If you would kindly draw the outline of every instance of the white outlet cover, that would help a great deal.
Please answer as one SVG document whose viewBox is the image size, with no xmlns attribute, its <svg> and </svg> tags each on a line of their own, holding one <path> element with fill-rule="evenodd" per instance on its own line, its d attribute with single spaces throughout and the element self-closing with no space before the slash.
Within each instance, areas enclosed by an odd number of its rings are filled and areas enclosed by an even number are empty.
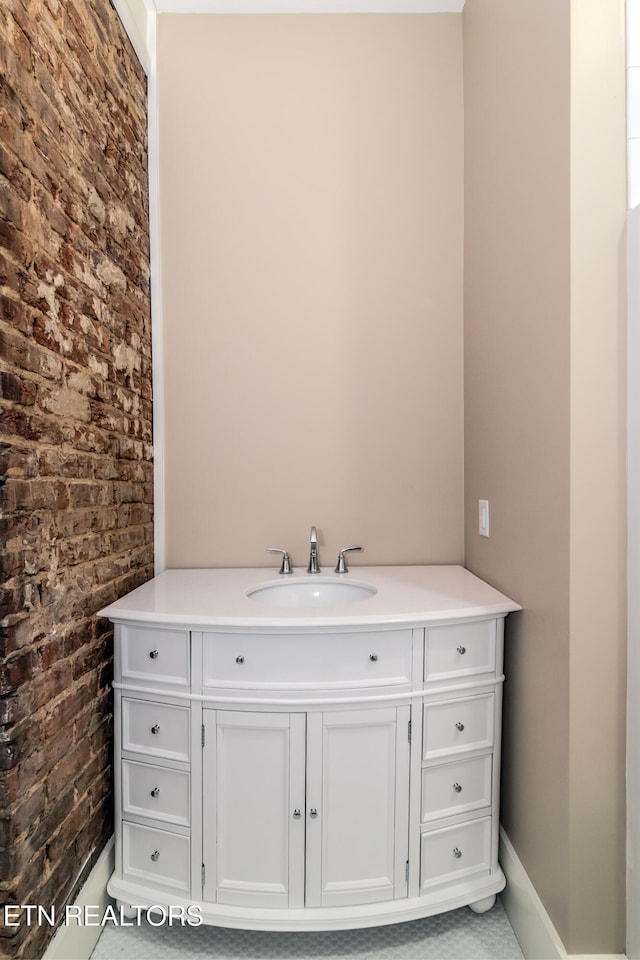
<svg viewBox="0 0 640 960">
<path fill-rule="evenodd" d="M 488 500 L 479 499 L 478 503 L 479 519 L 479 534 L 482 536 L 489 537 L 489 504 Z"/>
</svg>

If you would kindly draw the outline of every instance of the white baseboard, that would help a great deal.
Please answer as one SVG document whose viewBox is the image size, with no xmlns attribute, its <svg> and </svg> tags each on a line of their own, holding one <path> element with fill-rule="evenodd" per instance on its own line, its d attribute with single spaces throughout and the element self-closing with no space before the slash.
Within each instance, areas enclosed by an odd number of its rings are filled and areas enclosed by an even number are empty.
<svg viewBox="0 0 640 960">
<path fill-rule="evenodd" d="M 567 956 L 566 950 L 536 891 L 503 828 L 500 827 L 500 862 L 508 883 L 501 895 L 503 905 L 526 960 L 564 960 Z"/>
<path fill-rule="evenodd" d="M 504 908 L 526 960 L 570 960 L 624 960 L 624 955 L 618 954 L 597 955 L 593 954 L 587 956 L 569 955 L 546 910 L 502 826 L 500 832 L 500 862 L 507 881 L 506 889 L 500 895 Z"/>
<path fill-rule="evenodd" d="M 60 926 L 44 954 L 43 960 L 89 960 L 102 931 L 101 925 L 80 925 L 72 920 L 67 924 Z M 107 892 L 107 883 L 114 869 L 115 864 L 114 841 L 111 837 L 74 902 L 80 908 L 88 907 L 97 908 L 93 915 L 102 917 L 107 906 L 112 901 Z"/>
</svg>

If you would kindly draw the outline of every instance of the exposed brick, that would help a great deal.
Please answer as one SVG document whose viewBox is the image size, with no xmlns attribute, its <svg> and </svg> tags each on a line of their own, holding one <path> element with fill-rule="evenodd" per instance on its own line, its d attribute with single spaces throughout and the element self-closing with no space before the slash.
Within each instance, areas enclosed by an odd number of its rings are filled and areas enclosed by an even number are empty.
<svg viewBox="0 0 640 960">
<path fill-rule="evenodd" d="M 13 298 L 5 294 L 0 293 L 0 321 L 4 321 L 17 331 L 28 336 L 31 334 L 33 327 L 33 311 L 25 305 L 22 301 Z M 3 351 L 2 356 L 6 358 Z"/>
<path fill-rule="evenodd" d="M 23 232 L 19 230 L 10 222 L 0 219 L 0 245 L 3 245 L 9 254 L 19 263 L 23 265 L 29 265 L 33 257 L 33 245 L 31 241 Z"/>
<path fill-rule="evenodd" d="M 21 654 L 12 658 L 6 660 L 0 666 L 0 696 L 4 696 L 8 694 L 13 693 L 24 683 L 30 678 L 33 667 L 32 651 L 26 651 Z"/>
<path fill-rule="evenodd" d="M 68 751 L 50 773 L 47 782 L 47 791 L 53 803 L 57 803 L 60 796 L 70 789 L 74 789 L 79 772 L 91 761 L 91 745 L 88 738 L 84 738 Z M 83 811 L 79 811 L 80 817 Z"/>
<path fill-rule="evenodd" d="M 0 5 L 0 390 L 2 397 L 0 463 L 0 658 L 0 891 L 9 902 L 64 903 L 80 864 L 92 850 L 85 876 L 112 830 L 112 629 L 95 611 L 147 580 L 153 571 L 151 355 L 145 77 L 109 0 L 43 0 L 39 3 L 7 0 Z M 16 957 L 42 956 L 53 930 L 24 927 L 0 930 L 0 951 Z"/>
<path fill-rule="evenodd" d="M 36 385 L 31 381 L 26 380 L 10 371 L 0 371 L 0 396 L 4 399 L 18 403 L 24 406 L 29 406 L 35 403 L 36 393 Z"/>
<path fill-rule="evenodd" d="M 31 323 L 26 337 L 21 336 L 11 329 L 0 329 L 0 354 L 6 363 L 14 366 L 22 372 L 29 373 L 42 378 L 53 380 L 61 379 L 64 365 L 55 353 L 40 348 L 27 339 L 34 329 L 34 323 Z"/>
</svg>

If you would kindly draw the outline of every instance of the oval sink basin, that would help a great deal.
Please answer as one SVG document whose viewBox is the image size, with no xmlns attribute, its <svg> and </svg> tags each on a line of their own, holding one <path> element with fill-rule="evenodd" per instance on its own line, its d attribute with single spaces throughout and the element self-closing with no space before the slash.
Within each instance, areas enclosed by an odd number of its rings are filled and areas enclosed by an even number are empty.
<svg viewBox="0 0 640 960">
<path fill-rule="evenodd" d="M 376 594 L 376 589 L 366 584 L 311 577 L 307 580 L 285 580 L 281 582 L 264 584 L 248 591 L 246 595 L 252 599 L 272 606 L 298 608 L 333 606 L 362 601 Z"/>
</svg>

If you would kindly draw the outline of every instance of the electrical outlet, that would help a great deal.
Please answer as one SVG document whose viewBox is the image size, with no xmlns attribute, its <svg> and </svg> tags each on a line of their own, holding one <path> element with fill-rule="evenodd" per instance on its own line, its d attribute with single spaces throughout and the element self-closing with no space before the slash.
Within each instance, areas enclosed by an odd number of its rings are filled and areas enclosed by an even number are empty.
<svg viewBox="0 0 640 960">
<path fill-rule="evenodd" d="M 489 501 L 481 499 L 478 501 L 479 513 L 479 534 L 482 536 L 489 537 Z"/>
</svg>

